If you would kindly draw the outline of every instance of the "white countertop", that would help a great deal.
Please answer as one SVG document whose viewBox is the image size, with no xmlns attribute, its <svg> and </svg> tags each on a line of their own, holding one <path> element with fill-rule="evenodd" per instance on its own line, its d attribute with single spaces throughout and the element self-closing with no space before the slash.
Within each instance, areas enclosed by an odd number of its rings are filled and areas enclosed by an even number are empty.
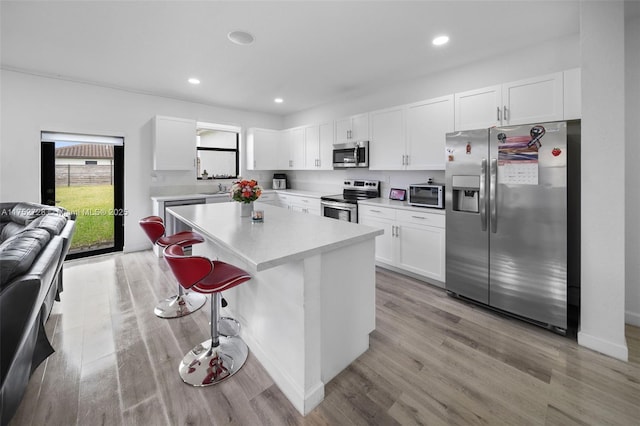
<svg viewBox="0 0 640 426">
<path fill-rule="evenodd" d="M 199 233 L 216 243 L 234 252 L 252 266 L 259 271 L 374 238 L 384 233 L 382 229 L 292 211 L 279 207 L 261 204 L 259 209 L 264 210 L 264 222 L 253 223 L 250 217 L 240 217 L 240 203 L 227 203 L 205 204 L 171 207 L 167 211 Z"/>
<path fill-rule="evenodd" d="M 285 190 L 274 190 L 279 194 L 285 194 L 296 195 L 314 198 L 318 198 L 318 199 L 322 196 L 327 195 L 326 193 L 322 193 L 314 191 L 303 190 L 291 189 L 287 189 Z"/>
<path fill-rule="evenodd" d="M 371 198 L 373 199 L 358 200 L 358 205 L 367 205 L 379 207 L 387 207 L 392 208 L 412 211 L 424 213 L 436 214 L 445 215 L 445 209 L 430 208 L 410 206 L 407 201 L 391 200 L 387 198 Z"/>
<path fill-rule="evenodd" d="M 159 196 L 152 196 L 151 199 L 157 202 L 171 201 L 180 200 L 187 200 L 205 198 L 220 198 L 224 197 L 229 198 L 229 193 L 217 193 L 213 194 L 211 193 L 194 193 L 192 194 L 165 195 Z"/>
<path fill-rule="evenodd" d="M 230 198 L 229 193 L 197 193 L 185 194 L 152 196 L 151 199 L 156 202 L 197 199 L 204 198 Z M 279 190 L 267 189 L 262 191 L 265 193 L 274 193 L 296 195 L 314 198 L 318 198 L 327 194 L 313 191 L 291 189 L 283 190 Z"/>
</svg>

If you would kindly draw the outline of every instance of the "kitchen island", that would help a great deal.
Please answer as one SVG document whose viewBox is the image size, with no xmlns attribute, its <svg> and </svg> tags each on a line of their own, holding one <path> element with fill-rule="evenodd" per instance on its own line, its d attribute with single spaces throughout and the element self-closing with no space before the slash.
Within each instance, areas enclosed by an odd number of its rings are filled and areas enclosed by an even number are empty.
<svg viewBox="0 0 640 426">
<path fill-rule="evenodd" d="M 193 246 L 193 253 L 219 259 L 244 269 L 252 275 L 252 279 L 224 293 L 229 313 L 242 324 L 241 336 L 274 381 L 297 409 L 305 415 L 324 399 L 324 385 L 369 348 L 369 332 L 375 330 L 375 237 L 383 233 L 382 229 L 296 212 L 264 204 L 258 205 L 264 212 L 264 223 L 254 222 L 248 217 L 240 217 L 240 203 L 222 203 L 170 207 L 167 212 L 205 237 L 205 243 Z"/>
</svg>

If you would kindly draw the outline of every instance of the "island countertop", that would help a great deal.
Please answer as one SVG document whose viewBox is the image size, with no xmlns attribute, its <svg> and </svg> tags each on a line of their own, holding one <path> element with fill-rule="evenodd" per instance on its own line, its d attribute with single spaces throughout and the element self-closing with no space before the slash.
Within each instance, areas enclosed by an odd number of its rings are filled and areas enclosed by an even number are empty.
<svg viewBox="0 0 640 426">
<path fill-rule="evenodd" d="M 261 271 L 290 262 L 357 243 L 384 234 L 382 229 L 292 211 L 279 207 L 259 203 L 259 209 L 264 211 L 264 222 L 253 222 L 250 217 L 240 217 L 240 203 L 232 203 L 206 204 L 170 207 L 167 212 L 217 244 L 234 252 L 257 271 Z"/>
</svg>

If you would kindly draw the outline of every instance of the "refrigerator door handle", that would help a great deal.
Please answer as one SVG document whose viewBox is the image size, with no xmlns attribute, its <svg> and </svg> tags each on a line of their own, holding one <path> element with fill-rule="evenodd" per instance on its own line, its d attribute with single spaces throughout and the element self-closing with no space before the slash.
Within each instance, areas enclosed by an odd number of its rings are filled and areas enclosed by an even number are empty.
<svg viewBox="0 0 640 426">
<path fill-rule="evenodd" d="M 490 195 L 489 193 L 490 201 L 490 218 L 491 232 L 496 234 L 497 230 L 497 166 L 497 161 L 494 157 L 492 160 L 491 158 L 490 173 Z"/>
<path fill-rule="evenodd" d="M 482 231 L 487 231 L 486 201 L 486 183 L 487 163 L 487 159 L 483 158 L 481 164 L 481 172 L 479 186 L 479 205 L 481 225 Z"/>
</svg>

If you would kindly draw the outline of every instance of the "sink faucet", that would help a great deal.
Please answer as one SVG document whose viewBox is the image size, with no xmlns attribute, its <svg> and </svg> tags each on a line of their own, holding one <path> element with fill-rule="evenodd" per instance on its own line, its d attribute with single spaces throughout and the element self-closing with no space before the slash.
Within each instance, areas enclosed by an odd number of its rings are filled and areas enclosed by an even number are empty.
<svg viewBox="0 0 640 426">
<path fill-rule="evenodd" d="M 218 184 L 219 192 L 223 192 L 223 187 L 221 183 Z"/>
</svg>

